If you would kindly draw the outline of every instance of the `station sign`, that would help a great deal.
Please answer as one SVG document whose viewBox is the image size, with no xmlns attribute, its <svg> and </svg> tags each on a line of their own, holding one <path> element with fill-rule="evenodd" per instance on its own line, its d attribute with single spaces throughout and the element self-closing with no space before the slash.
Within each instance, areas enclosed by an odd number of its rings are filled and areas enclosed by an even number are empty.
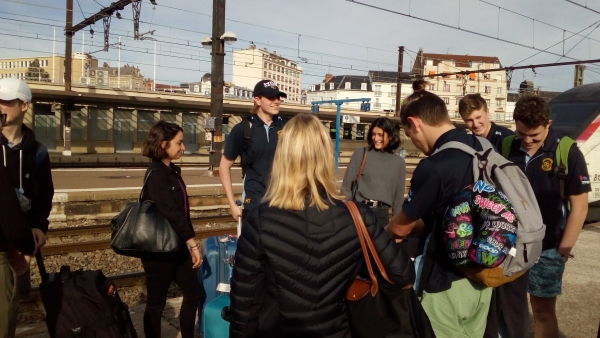
<svg viewBox="0 0 600 338">
<path fill-rule="evenodd" d="M 358 124 L 360 123 L 360 116 L 347 115 L 343 115 L 342 117 L 342 121 L 343 123 Z"/>
</svg>

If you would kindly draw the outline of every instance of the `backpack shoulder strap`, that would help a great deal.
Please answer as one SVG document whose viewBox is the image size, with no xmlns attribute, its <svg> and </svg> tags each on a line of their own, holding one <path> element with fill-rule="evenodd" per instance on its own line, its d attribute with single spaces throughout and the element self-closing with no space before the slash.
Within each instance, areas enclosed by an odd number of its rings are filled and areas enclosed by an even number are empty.
<svg viewBox="0 0 600 338">
<path fill-rule="evenodd" d="M 252 128 L 252 121 L 251 123 L 252 116 L 247 116 L 242 119 L 243 129 L 243 143 L 241 157 L 242 177 L 245 177 L 246 168 L 252 161 L 248 157 L 247 151 L 251 148 Z"/>
<path fill-rule="evenodd" d="M 434 154 L 447 149 L 457 149 L 469 154 L 473 156 L 477 153 L 477 151 L 471 147 L 461 142 L 455 141 L 451 141 L 444 144 L 434 152 Z"/>
<path fill-rule="evenodd" d="M 563 136 L 558 142 L 555 150 L 555 154 L 556 166 L 555 171 L 559 179 L 559 183 L 561 200 L 563 200 L 567 206 L 567 209 L 571 209 L 565 196 L 565 183 L 568 172 L 568 155 L 571 148 L 576 141 L 571 138 L 567 136 Z"/>
<path fill-rule="evenodd" d="M 512 144 L 516 136 L 514 135 L 510 135 L 506 137 L 505 137 L 502 142 L 502 146 L 501 153 L 504 158 L 508 159 L 511 150 Z"/>
</svg>

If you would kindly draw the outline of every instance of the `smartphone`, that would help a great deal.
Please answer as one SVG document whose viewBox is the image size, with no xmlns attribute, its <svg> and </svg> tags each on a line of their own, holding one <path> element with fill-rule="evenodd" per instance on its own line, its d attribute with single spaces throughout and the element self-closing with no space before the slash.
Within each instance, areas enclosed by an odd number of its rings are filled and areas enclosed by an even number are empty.
<svg viewBox="0 0 600 338">
<path fill-rule="evenodd" d="M 7 118 L 7 114 L 3 113 L 0 113 L 0 125 L 4 126 L 6 123 Z"/>
</svg>

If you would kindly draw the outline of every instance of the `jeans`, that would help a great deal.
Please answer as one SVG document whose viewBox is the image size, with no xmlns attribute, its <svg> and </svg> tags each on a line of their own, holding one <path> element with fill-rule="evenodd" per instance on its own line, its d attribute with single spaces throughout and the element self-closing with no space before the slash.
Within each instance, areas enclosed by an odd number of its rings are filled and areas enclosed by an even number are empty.
<svg viewBox="0 0 600 338">
<path fill-rule="evenodd" d="M 145 337 L 150 338 L 161 338 L 161 327 L 162 313 L 166 304 L 167 294 L 171 282 L 174 281 L 181 290 L 183 294 L 183 299 L 180 311 L 180 325 L 182 338 L 194 338 L 195 322 L 199 302 L 204 300 L 206 296 L 204 289 L 199 281 L 197 270 L 192 269 L 192 262 L 190 253 L 184 253 L 187 257 L 182 257 L 171 260 L 148 260 L 142 259 L 142 262 L 146 276 L 147 296 L 147 302 L 143 320 L 144 326 Z"/>
<path fill-rule="evenodd" d="M 19 299 L 17 277 L 14 271 L 9 264 L 8 255 L 4 252 L 0 252 L 0 337 L 5 337 L 12 338 L 15 334 L 17 319 L 17 312 L 19 305 Z"/>
</svg>

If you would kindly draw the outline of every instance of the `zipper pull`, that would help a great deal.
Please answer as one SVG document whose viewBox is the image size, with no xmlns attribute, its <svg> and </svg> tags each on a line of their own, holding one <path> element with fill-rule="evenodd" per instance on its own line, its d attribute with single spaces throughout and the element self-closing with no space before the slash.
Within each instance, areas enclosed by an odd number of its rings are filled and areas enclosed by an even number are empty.
<svg viewBox="0 0 600 338">
<path fill-rule="evenodd" d="M 524 259 L 525 263 L 528 263 L 528 257 L 526 244 L 523 244 L 524 248 Z"/>
</svg>

